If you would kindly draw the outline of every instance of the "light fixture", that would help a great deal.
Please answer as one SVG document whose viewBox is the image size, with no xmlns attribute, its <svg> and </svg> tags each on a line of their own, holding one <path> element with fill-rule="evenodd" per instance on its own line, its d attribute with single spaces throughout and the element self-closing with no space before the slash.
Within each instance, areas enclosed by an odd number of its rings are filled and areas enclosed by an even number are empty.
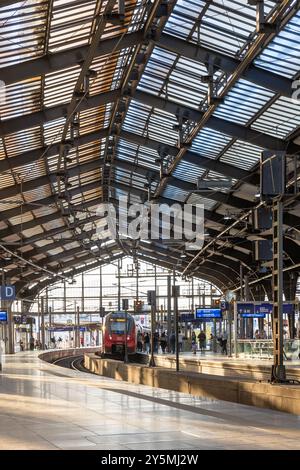
<svg viewBox="0 0 300 470">
<path fill-rule="evenodd" d="M 223 220 L 227 221 L 225 220 L 232 220 L 233 218 L 232 216 L 228 211 L 225 215 L 224 213 Z"/>
<path fill-rule="evenodd" d="M 183 253 L 179 256 L 182 258 L 186 258 L 188 256 L 184 253 Z"/>
</svg>

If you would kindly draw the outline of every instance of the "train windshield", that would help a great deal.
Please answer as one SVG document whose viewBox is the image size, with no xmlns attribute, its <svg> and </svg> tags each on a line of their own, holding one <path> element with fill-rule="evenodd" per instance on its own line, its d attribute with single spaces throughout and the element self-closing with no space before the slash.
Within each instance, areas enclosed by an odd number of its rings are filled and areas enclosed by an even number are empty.
<svg viewBox="0 0 300 470">
<path fill-rule="evenodd" d="M 118 334 L 124 334 L 125 332 L 125 319 L 121 318 L 111 318 L 110 321 L 110 329 L 111 333 Z M 129 333 L 131 326 L 131 320 L 129 317 L 127 324 L 127 330 Z"/>
</svg>

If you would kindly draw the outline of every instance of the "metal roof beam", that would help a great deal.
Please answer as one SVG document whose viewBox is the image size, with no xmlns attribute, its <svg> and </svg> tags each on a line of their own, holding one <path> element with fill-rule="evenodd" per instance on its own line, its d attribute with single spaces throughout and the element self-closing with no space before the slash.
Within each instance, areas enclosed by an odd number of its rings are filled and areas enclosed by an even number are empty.
<svg viewBox="0 0 300 470">
<path fill-rule="evenodd" d="M 242 179 L 250 184 L 259 185 L 259 175 L 254 173 L 249 172 L 225 163 L 205 157 L 193 151 L 187 151 L 182 159 L 183 162 L 191 163 L 196 166 L 217 172 L 226 176 L 238 179 Z M 0 172 L 9 170 L 39 160 L 43 155 L 43 158 L 54 156 L 59 154 L 59 148 L 60 144 L 56 143 L 48 148 L 46 147 L 26 152 L 11 158 L 0 160 Z M 178 147 L 167 146 L 163 143 L 126 131 L 121 130 L 119 137 L 136 144 L 156 150 L 163 147 L 167 147 L 169 155 L 176 156 L 178 153 Z M 79 147 L 95 141 L 107 138 L 109 131 L 107 127 L 98 131 L 81 136 L 77 139 L 76 143 Z"/>
<path fill-rule="evenodd" d="M 212 129 L 241 140 L 262 147 L 263 149 L 278 150 L 285 150 L 287 146 L 286 142 L 282 140 L 241 125 L 212 116 L 207 121 L 205 127 Z M 198 122 L 203 118 L 204 113 L 157 96 L 149 94 L 137 89 L 134 95 L 134 99 L 151 107 L 163 110 L 175 115 L 181 112 L 185 113 L 191 121 Z"/>
<path fill-rule="evenodd" d="M 37 126 L 39 126 L 47 122 L 62 118 L 66 118 L 68 109 L 69 103 L 66 103 L 52 107 L 46 108 L 42 111 L 38 111 L 33 113 L 24 115 L 16 118 L 9 119 L 0 123 L 0 136 L 2 136 Z M 77 109 L 79 112 L 91 108 L 95 108 L 99 106 L 113 102 L 121 95 L 121 91 L 119 89 L 101 93 L 82 100 Z"/>
<path fill-rule="evenodd" d="M 38 292 L 39 292 L 45 287 L 53 284 L 59 280 L 59 276 L 49 279 L 45 280 L 40 283 L 38 282 L 37 286 L 30 290 L 30 294 L 28 291 L 24 296 L 26 297 L 35 298 Z M 109 264 L 110 260 L 98 260 L 93 263 L 77 268 L 72 271 L 72 275 L 75 276 L 83 272 L 88 271 L 97 267 L 104 265 Z M 39 281 L 34 277 L 28 277 L 28 280 L 25 281 L 25 287 L 24 285 L 24 281 L 18 281 L 16 284 L 16 290 L 18 293 L 22 290 L 26 289 L 27 285 L 36 281 Z M 111 261 L 117 260 L 125 255 L 111 255 Z M 66 263 L 64 269 L 77 264 L 76 263 L 80 260 L 76 260 L 75 262 Z"/>
<path fill-rule="evenodd" d="M 222 162 L 208 158 L 199 154 L 194 151 L 187 151 L 182 158 L 182 162 L 186 162 L 191 163 L 199 167 L 211 170 L 232 178 L 247 180 L 253 184 L 258 184 L 259 182 L 258 177 L 252 173 Z M 168 155 L 177 156 L 179 150 L 178 147 L 173 147 L 146 137 L 141 136 L 124 130 L 122 130 L 119 137 L 142 146 L 157 150 L 164 147 L 168 149 Z"/>
<path fill-rule="evenodd" d="M 43 159 L 51 157 L 59 154 L 60 143 L 55 143 L 50 146 L 37 149 L 26 152 L 0 161 L 0 172 L 6 171 L 30 163 L 40 160 L 43 156 Z M 92 133 L 82 135 L 76 139 L 76 145 L 82 146 L 95 141 L 105 139 L 108 135 L 108 128 L 104 128 Z"/>
<path fill-rule="evenodd" d="M 157 46 L 161 47 L 181 55 L 195 61 L 206 64 L 214 63 L 214 66 L 230 74 L 236 71 L 241 62 L 240 60 L 221 53 L 175 37 L 169 34 L 163 33 L 158 41 Z M 291 97 L 294 91 L 291 80 L 285 77 L 273 73 L 252 65 L 251 65 L 243 72 L 242 77 L 251 82 L 275 92 L 283 96 Z"/>
<path fill-rule="evenodd" d="M 32 211 L 39 208 L 39 206 L 50 206 L 54 205 L 56 201 L 56 197 L 53 195 L 48 197 L 32 201 L 29 203 L 24 203 L 22 206 L 22 215 L 26 212 Z M 99 188 L 99 182 L 96 181 L 85 185 L 79 186 L 73 189 L 67 190 L 71 197 L 80 194 L 84 193 L 84 192 Z M 21 210 L 20 206 L 15 208 L 9 209 L 1 212 L 0 219 L 6 221 L 11 218 L 17 216 L 21 214 Z"/>
<path fill-rule="evenodd" d="M 84 60 L 89 49 L 89 46 L 82 46 L 55 53 L 50 53 L 42 57 L 7 67 L 2 68 L 0 72 L 0 77 L 5 83 L 7 85 L 57 71 L 69 68 L 75 66 Z M 116 36 L 112 38 L 100 40 L 95 53 L 95 57 L 99 57 L 119 51 L 125 48 L 134 46 L 143 40 L 143 30 L 129 33 L 122 37 L 120 36 Z"/>
<path fill-rule="evenodd" d="M 46 265 L 53 269 L 57 268 L 49 265 L 55 262 L 59 262 L 66 258 L 69 258 L 84 253 L 83 246 L 78 247 L 63 251 L 55 255 L 51 255 L 46 257 L 39 261 L 35 261 L 35 265 L 36 265 L 42 268 Z M 10 278 L 18 275 L 20 270 L 21 269 L 17 268 L 7 272 Z M 92 259 L 94 254 L 90 251 L 86 256 L 82 257 L 86 260 Z M 81 258 L 74 258 L 74 261 L 80 262 Z M 33 268 L 29 266 L 30 272 Z M 23 273 L 24 277 L 26 277 L 25 271 Z M 101 256 L 97 257 L 98 258 Z"/>
</svg>

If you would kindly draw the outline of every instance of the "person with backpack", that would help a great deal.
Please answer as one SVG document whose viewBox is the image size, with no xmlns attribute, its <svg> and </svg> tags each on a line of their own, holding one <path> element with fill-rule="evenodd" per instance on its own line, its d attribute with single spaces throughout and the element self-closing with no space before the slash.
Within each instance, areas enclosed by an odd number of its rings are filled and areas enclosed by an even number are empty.
<svg viewBox="0 0 300 470">
<path fill-rule="evenodd" d="M 199 344 L 201 353 L 202 352 L 205 350 L 206 346 L 206 336 L 203 330 L 202 329 L 198 336 Z"/>
</svg>

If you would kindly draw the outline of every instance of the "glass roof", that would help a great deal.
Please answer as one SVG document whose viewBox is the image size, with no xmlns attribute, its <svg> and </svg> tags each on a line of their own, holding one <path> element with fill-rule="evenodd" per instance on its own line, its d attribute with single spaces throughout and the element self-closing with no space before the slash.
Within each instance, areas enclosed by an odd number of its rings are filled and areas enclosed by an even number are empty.
<svg viewBox="0 0 300 470">
<path fill-rule="evenodd" d="M 225 226 L 220 215 L 229 210 L 239 214 L 255 203 L 260 156 L 263 149 L 292 148 L 295 154 L 300 123 L 299 102 L 291 97 L 292 81 L 299 76 L 300 58 L 300 11 L 295 2 L 264 1 L 264 20 L 271 23 L 280 11 L 275 34 L 269 35 L 256 34 L 256 7 L 245 0 L 179 0 L 168 3 L 168 9 L 156 8 L 156 3 L 142 0 L 125 0 L 125 17 L 119 16 L 118 3 L 108 0 L 26 0 L 0 6 L 0 72 L 7 82 L 0 89 L 0 182 L 0 241 L 16 243 L 25 260 L 36 260 L 37 267 L 21 266 L 17 259 L 7 261 L 0 247 L 0 267 L 7 268 L 12 281 L 24 286 L 33 279 L 35 269 L 43 282 L 51 278 L 51 273 L 43 271 L 43 266 L 51 266 L 54 271 L 67 272 L 95 260 L 89 243 L 96 240 L 95 223 L 98 204 L 128 194 L 130 203 L 148 199 L 147 183 L 151 182 L 151 196 L 176 202 L 203 203 L 210 216 L 209 223 L 222 230 Z M 203 196 L 196 192 L 198 178 L 232 178 L 230 193 L 221 188 Z M 300 225 L 295 207 L 289 223 Z M 107 245 L 107 255 L 111 251 L 121 249 L 117 244 Z M 166 255 L 179 256 L 170 246 Z M 127 241 L 126 250 L 133 250 L 134 246 Z M 150 243 L 148 255 L 156 249 Z M 84 244 L 84 232 L 89 234 Z M 209 87 L 212 101 L 208 101 Z"/>
</svg>

